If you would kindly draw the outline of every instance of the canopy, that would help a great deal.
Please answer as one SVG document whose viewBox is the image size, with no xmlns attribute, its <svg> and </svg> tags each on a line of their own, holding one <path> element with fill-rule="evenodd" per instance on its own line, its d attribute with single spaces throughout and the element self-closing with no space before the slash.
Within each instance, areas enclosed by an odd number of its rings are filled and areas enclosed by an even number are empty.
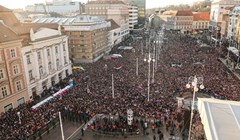
<svg viewBox="0 0 240 140">
<path fill-rule="evenodd" d="M 51 96 L 36 104 L 37 105 L 32 106 L 32 109 L 35 109 L 46 103 L 52 99 L 54 97 L 58 95 L 61 95 L 67 92 L 67 90 L 71 87 L 69 85 L 65 87 L 66 88 L 61 89 L 57 92 L 54 94 L 52 95 L 54 96 Z"/>
<path fill-rule="evenodd" d="M 233 47 L 228 47 L 227 49 L 233 53 L 237 56 L 239 56 L 239 50 L 237 48 Z"/>
<path fill-rule="evenodd" d="M 110 57 L 117 58 L 122 58 L 122 55 L 120 54 L 112 54 L 112 56 Z"/>
<path fill-rule="evenodd" d="M 203 124 L 205 133 L 208 140 L 239 140 L 240 138 L 240 102 L 232 101 L 220 100 L 212 98 L 198 98 L 198 108 L 200 115 L 202 123 Z"/>
</svg>

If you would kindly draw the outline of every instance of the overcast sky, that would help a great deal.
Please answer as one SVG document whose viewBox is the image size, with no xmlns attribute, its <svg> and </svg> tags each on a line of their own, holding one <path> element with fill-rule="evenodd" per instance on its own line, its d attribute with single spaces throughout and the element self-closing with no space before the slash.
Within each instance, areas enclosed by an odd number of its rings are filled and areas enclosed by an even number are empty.
<svg viewBox="0 0 240 140">
<path fill-rule="evenodd" d="M 46 0 L 0 0 L 0 5 L 2 5 L 6 7 L 11 9 L 14 8 L 23 8 L 27 5 L 31 5 L 35 3 L 45 3 Z M 160 7 L 172 4 L 190 4 L 196 1 L 202 1 L 200 0 L 146 0 L 146 6 L 147 8 L 151 8 Z M 89 0 L 72 0 L 74 1 L 78 1 L 85 2 L 85 3 Z M 52 0 L 48 0 L 46 1 L 50 1 Z"/>
</svg>

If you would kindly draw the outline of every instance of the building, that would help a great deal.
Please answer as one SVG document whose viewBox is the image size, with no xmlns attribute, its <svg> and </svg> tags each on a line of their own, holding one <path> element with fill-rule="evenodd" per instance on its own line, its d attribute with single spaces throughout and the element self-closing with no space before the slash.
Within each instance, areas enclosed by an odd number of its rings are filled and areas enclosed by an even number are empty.
<svg viewBox="0 0 240 140">
<path fill-rule="evenodd" d="M 143 24 L 145 24 L 146 12 L 146 0 L 121 0 L 124 2 L 130 5 L 137 6 L 138 8 L 138 20 L 139 24 L 145 25 Z"/>
<path fill-rule="evenodd" d="M 211 8 L 210 19 L 209 26 L 209 30 L 211 34 L 213 40 L 220 40 L 222 35 L 221 34 L 221 25 L 223 20 L 223 16 L 224 10 L 226 7 L 231 7 L 235 6 L 240 5 L 240 0 L 214 0 L 213 2 L 212 0 Z"/>
<path fill-rule="evenodd" d="M 45 4 L 39 4 L 29 5 L 25 7 L 25 11 L 33 13 L 49 13 L 53 12 L 58 13 L 62 15 L 68 16 L 69 15 L 75 15 L 80 14 L 82 5 L 80 2 L 73 2 L 70 0 L 53 0 L 52 2 L 48 2 Z"/>
<path fill-rule="evenodd" d="M 69 36 L 68 45 L 69 49 L 70 57 L 74 63 L 90 63 L 94 62 L 98 60 L 105 54 L 111 51 L 111 47 L 108 43 L 108 27 L 111 27 L 111 23 L 100 18 L 95 16 L 83 15 L 78 15 L 78 16 L 71 18 L 47 18 L 37 19 L 32 22 L 35 23 L 57 23 L 62 25 L 64 33 Z"/>
<path fill-rule="evenodd" d="M 19 39 L 21 39 L 20 44 L 17 44 L 18 49 L 15 50 L 16 52 L 19 51 L 19 54 L 16 53 L 16 56 L 20 57 L 21 61 L 19 59 L 19 64 L 17 66 L 13 65 L 18 62 L 17 60 L 15 63 L 15 58 L 12 62 L 11 58 L 6 59 L 9 60 L 13 66 L 14 72 L 22 73 L 24 76 L 21 87 L 27 89 L 26 92 L 28 95 L 25 101 L 30 100 L 28 99 L 34 100 L 37 95 L 40 95 L 43 90 L 50 88 L 53 84 L 57 84 L 60 78 L 64 78 L 72 72 L 68 54 L 67 49 L 64 51 L 62 46 L 65 45 L 65 49 L 67 46 L 67 40 L 66 36 L 60 34 L 60 29 L 58 30 L 58 24 L 34 23 L 20 23 L 16 18 L 12 11 L 8 10 L 8 12 L 5 7 L 1 7 L 5 13 L 0 12 L 0 19 L 2 24 L 11 31 L 16 34 Z M 51 58 L 45 57 L 46 49 L 51 48 L 51 46 L 55 48 L 53 52 L 50 51 L 51 55 Z M 51 72 L 47 69 L 50 65 L 49 63 L 51 61 Z M 14 83 L 19 77 L 13 79 L 9 79 Z M 57 46 L 59 54 L 55 52 Z M 11 48 L 11 55 L 15 51 Z M 21 71 L 20 67 L 25 67 Z M 59 67 L 56 66 L 58 62 L 59 62 Z M 55 76 L 57 78 L 51 78 Z M 25 87 L 23 84 L 27 84 Z M 42 59 L 35 59 L 40 58 Z"/>
<path fill-rule="evenodd" d="M 22 39 L 20 38 L 12 31 L 6 26 L 4 24 L 0 23 L 0 31 L 1 29 L 0 36 L 0 93 L 1 91 L 0 98 L 0 112 L 8 111 L 9 109 L 17 107 L 22 104 L 29 100 L 29 99 L 26 88 L 26 79 L 24 73 L 23 63 L 22 59 L 21 52 L 20 52 L 22 44 L 21 43 Z"/>
<path fill-rule="evenodd" d="M 43 91 L 55 85 L 55 83 L 59 83 L 59 81 L 72 74 L 71 64 L 69 59 L 68 46 L 68 37 L 61 34 L 61 29 L 56 30 L 47 28 L 39 28 L 34 31 L 31 27 L 30 32 L 30 36 L 29 45 L 23 46 L 21 51 L 23 58 L 25 73 L 27 81 L 26 80 L 28 89 L 29 97 L 34 99 L 38 96 L 40 96 Z"/>
<path fill-rule="evenodd" d="M 193 30 L 207 30 L 209 25 L 210 15 L 209 13 L 194 13 L 193 16 Z"/>
<path fill-rule="evenodd" d="M 174 18 L 174 28 L 175 30 L 179 30 L 183 32 L 187 32 L 192 31 L 193 19 L 193 13 L 190 11 L 177 11 L 176 16 Z"/>
<path fill-rule="evenodd" d="M 236 33 L 236 38 L 235 38 L 238 45 L 238 49 L 240 50 L 239 46 L 240 42 L 240 15 L 238 15 L 238 19 Z"/>
<path fill-rule="evenodd" d="M 177 11 L 174 11 L 170 10 L 168 11 L 164 11 L 162 12 L 158 15 L 165 26 L 165 27 L 167 30 L 174 29 L 175 23 L 175 18 Z"/>
<path fill-rule="evenodd" d="M 227 38 L 229 39 L 230 43 L 231 46 L 235 46 L 237 48 L 238 45 L 237 44 L 236 37 L 237 39 L 236 33 L 237 35 L 237 27 L 238 21 L 238 17 L 240 13 L 240 8 L 239 6 L 235 6 L 237 7 L 234 7 L 232 11 L 231 11 L 229 15 L 229 19 L 227 33 Z"/>
<path fill-rule="evenodd" d="M 121 28 L 121 36 L 123 41 L 129 34 L 129 15 L 128 4 L 127 6 L 124 2 L 116 0 L 98 0 L 96 1 L 89 1 L 85 6 L 85 10 L 88 15 L 97 16 L 98 16 L 106 20 L 107 19 L 113 19 Z"/>
<path fill-rule="evenodd" d="M 221 29 L 220 34 L 221 32 L 221 37 L 222 41 L 226 39 L 228 30 L 229 16 L 230 12 L 232 11 L 234 7 L 226 7 L 225 9 L 224 7 L 223 14 L 221 25 L 220 27 Z"/>
<path fill-rule="evenodd" d="M 120 43 L 121 41 L 121 29 L 120 27 L 114 20 L 110 19 L 111 20 L 107 20 L 105 21 L 111 22 L 111 27 L 108 28 L 109 35 L 108 33 L 109 39 L 109 44 L 111 47 L 112 48 L 116 45 Z"/>
<path fill-rule="evenodd" d="M 138 7 L 129 5 L 128 7 L 129 11 L 129 30 L 131 30 L 135 28 L 136 28 L 136 27 L 138 24 Z"/>
</svg>

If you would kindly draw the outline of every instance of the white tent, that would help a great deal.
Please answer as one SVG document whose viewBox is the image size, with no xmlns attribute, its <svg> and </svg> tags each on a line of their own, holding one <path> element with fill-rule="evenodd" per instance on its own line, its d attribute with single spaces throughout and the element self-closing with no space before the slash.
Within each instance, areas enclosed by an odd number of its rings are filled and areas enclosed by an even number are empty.
<svg viewBox="0 0 240 140">
<path fill-rule="evenodd" d="M 233 101 L 219 100 L 211 98 L 198 98 L 198 108 L 203 126 L 204 126 L 204 130 L 206 135 L 207 140 L 240 140 L 240 102 Z"/>
<path fill-rule="evenodd" d="M 239 56 L 239 50 L 237 48 L 233 47 L 228 47 L 227 49 L 233 53 L 237 56 Z"/>
</svg>

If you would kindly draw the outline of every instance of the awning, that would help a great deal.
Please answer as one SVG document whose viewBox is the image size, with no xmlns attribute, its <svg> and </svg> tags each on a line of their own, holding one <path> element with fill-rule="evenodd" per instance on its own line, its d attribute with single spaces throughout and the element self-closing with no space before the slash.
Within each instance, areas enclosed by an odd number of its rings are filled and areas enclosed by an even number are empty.
<svg viewBox="0 0 240 140">
<path fill-rule="evenodd" d="M 198 98 L 198 108 L 203 126 L 204 126 L 204 130 L 206 135 L 207 140 L 239 140 L 240 138 L 240 102 L 234 101 L 220 100 L 212 98 Z"/>
<path fill-rule="evenodd" d="M 237 56 L 239 56 L 239 50 L 237 48 L 233 47 L 228 47 L 227 49 L 233 53 Z"/>
</svg>

